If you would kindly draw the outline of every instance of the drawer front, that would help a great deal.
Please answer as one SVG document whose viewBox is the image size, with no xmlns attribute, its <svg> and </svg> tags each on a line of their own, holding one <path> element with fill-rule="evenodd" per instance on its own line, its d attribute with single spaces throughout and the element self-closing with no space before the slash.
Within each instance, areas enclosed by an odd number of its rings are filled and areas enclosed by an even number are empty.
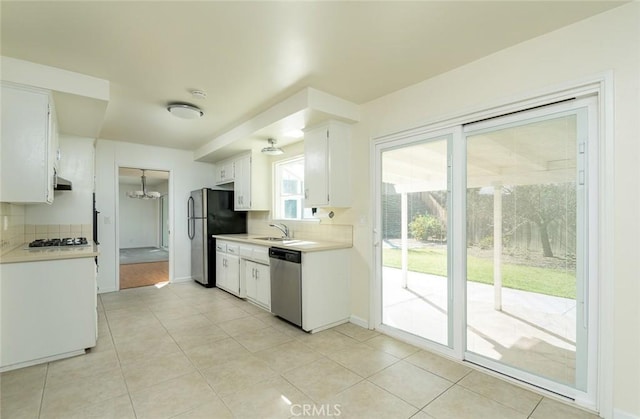
<svg viewBox="0 0 640 419">
<path fill-rule="evenodd" d="M 240 257 L 246 259 L 252 259 L 253 257 L 253 246 L 249 246 L 244 245 L 240 246 Z"/>
<path fill-rule="evenodd" d="M 258 246 L 259 247 L 254 247 L 253 256 L 254 260 L 267 265 L 269 264 L 269 256 L 268 247 Z"/>
</svg>

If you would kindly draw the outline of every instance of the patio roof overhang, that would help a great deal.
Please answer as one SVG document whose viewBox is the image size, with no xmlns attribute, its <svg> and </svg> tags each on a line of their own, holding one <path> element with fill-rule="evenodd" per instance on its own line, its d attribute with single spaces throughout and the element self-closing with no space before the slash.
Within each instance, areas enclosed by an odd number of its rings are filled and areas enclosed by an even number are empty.
<svg viewBox="0 0 640 419">
<path fill-rule="evenodd" d="M 478 188 L 499 185 L 512 186 L 538 184 L 561 183 L 573 181 L 576 175 L 576 126 L 574 117 L 567 116 L 529 124 L 476 134 L 469 137 L 467 143 L 467 188 Z M 384 153 L 382 178 L 384 183 L 392 184 L 399 193 L 442 191 L 447 189 L 447 146 L 446 137 L 442 137 L 443 142 L 429 140 L 420 144 L 388 151 Z"/>
</svg>

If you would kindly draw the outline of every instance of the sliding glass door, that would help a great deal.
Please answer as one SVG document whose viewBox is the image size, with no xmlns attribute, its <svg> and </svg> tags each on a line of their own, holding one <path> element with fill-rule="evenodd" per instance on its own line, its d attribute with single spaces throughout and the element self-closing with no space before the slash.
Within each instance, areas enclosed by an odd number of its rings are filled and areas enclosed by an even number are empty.
<svg viewBox="0 0 640 419">
<path fill-rule="evenodd" d="M 596 101 L 594 97 L 569 101 L 437 131 L 417 130 L 377 140 L 374 146 L 376 206 L 376 289 L 374 300 L 376 327 L 433 349 L 569 397 L 593 401 L 596 387 L 597 311 L 597 150 Z"/>
<path fill-rule="evenodd" d="M 450 287 L 448 237 L 449 214 L 448 171 L 448 145 L 452 139 L 450 135 L 428 138 L 413 138 L 381 150 L 381 176 L 379 185 L 381 196 L 381 226 L 382 324 L 445 346 L 449 345 L 451 332 L 450 321 Z"/>
<path fill-rule="evenodd" d="M 527 380 L 556 389 L 565 386 L 583 391 L 587 389 L 588 329 L 587 275 L 587 167 L 586 160 L 588 141 L 587 108 L 571 103 L 549 107 L 465 126 L 466 156 L 466 342 L 467 358 L 510 375 L 522 377 L 532 376 Z"/>
</svg>

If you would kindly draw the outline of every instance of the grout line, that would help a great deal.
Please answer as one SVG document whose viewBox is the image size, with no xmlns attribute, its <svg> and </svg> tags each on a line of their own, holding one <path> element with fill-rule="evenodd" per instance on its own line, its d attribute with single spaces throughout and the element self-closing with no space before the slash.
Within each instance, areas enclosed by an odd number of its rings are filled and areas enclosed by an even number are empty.
<svg viewBox="0 0 640 419">
<path fill-rule="evenodd" d="M 528 419 L 532 417 L 533 414 L 544 399 L 544 397 L 541 397 L 541 398 L 536 404 L 527 417 Z"/>
<path fill-rule="evenodd" d="M 441 397 L 447 392 L 456 386 L 456 384 L 452 382 L 450 383 L 452 384 L 441 392 L 435 397 L 421 408 L 420 411 L 424 410 L 425 408 Z"/>
<path fill-rule="evenodd" d="M 40 399 L 40 403 L 38 411 L 38 418 L 40 418 L 42 414 L 42 410 L 43 406 L 46 387 L 48 375 L 49 373 L 49 368 L 50 362 L 47 362 L 45 369 L 45 375 L 42 390 L 42 394 Z"/>
<path fill-rule="evenodd" d="M 116 342 L 112 333 L 109 318 L 106 313 L 106 309 L 102 300 L 102 296 L 99 295 L 101 303 L 104 313 L 105 320 L 108 332 L 112 342 L 118 363 L 118 367 L 122 376 L 123 381 L 127 392 L 127 396 L 129 400 L 135 418 L 139 417 L 132 399 L 131 394 L 124 373 L 122 369 L 122 364 Z"/>
</svg>

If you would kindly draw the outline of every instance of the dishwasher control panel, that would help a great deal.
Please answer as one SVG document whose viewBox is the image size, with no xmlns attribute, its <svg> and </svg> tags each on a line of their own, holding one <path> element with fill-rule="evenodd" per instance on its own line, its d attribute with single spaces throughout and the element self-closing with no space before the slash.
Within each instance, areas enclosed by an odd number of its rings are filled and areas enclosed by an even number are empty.
<svg viewBox="0 0 640 419">
<path fill-rule="evenodd" d="M 283 260 L 288 262 L 295 263 L 301 263 L 301 252 L 293 250 L 286 249 L 274 247 L 270 247 L 269 250 L 269 257 L 273 259 Z"/>
</svg>

